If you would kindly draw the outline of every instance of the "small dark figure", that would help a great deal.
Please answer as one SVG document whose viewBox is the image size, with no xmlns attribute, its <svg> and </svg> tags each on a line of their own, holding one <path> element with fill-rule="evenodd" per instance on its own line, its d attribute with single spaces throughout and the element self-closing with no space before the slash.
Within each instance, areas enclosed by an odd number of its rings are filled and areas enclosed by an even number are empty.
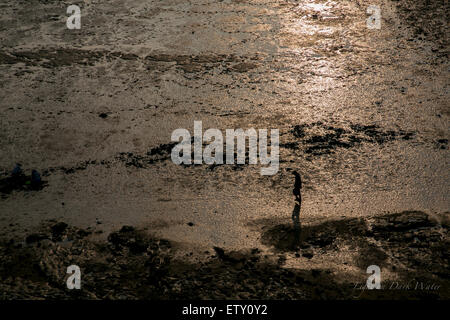
<svg viewBox="0 0 450 320">
<path fill-rule="evenodd" d="M 20 164 L 18 163 L 17 163 L 14 168 L 11 172 L 11 177 L 7 178 L 5 181 L 8 186 L 11 190 L 14 189 L 21 189 L 27 178 L 24 174 Z"/>
<path fill-rule="evenodd" d="M 296 198 L 296 200 L 301 206 L 301 193 L 302 183 L 300 174 L 296 171 L 294 171 L 291 173 L 295 175 L 295 181 L 294 186 L 293 193 Z"/>
<path fill-rule="evenodd" d="M 34 188 L 40 187 L 41 185 L 41 178 L 40 174 L 37 171 L 33 169 L 31 175 L 31 186 Z"/>
<path fill-rule="evenodd" d="M 17 163 L 13 170 L 12 169 L 11 175 L 14 177 L 20 176 L 22 174 L 22 170 L 21 165 Z"/>
</svg>

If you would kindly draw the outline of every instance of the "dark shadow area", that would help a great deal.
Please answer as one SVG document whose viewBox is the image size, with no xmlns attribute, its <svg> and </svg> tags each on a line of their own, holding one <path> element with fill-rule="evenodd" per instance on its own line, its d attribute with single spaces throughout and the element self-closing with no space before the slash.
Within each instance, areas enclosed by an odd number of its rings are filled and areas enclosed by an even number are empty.
<svg viewBox="0 0 450 320">
<path fill-rule="evenodd" d="M 261 240 L 263 244 L 273 247 L 278 252 L 294 252 L 308 249 L 309 255 L 319 255 L 331 251 L 339 251 L 341 246 L 348 246 L 354 249 L 357 253 L 354 263 L 358 267 L 364 270 L 371 264 L 382 265 L 398 273 L 406 275 L 411 272 L 418 273 L 433 277 L 449 279 L 450 274 L 448 249 L 450 242 L 448 235 L 448 226 L 432 219 L 425 213 L 418 211 L 406 211 L 404 212 L 366 218 L 354 218 L 332 221 L 310 226 L 302 226 L 300 234 L 292 225 L 280 224 L 263 229 Z"/>
<path fill-rule="evenodd" d="M 170 241 L 153 237 L 128 225 L 110 234 L 107 241 L 93 241 L 90 236 L 92 231 L 72 227 L 62 222 L 48 221 L 35 233 L 27 235 L 25 242 L 15 239 L 4 239 L 0 244 L 0 299 L 240 299 L 438 299 L 449 298 L 448 239 L 448 225 L 438 225 L 421 212 L 404 212 L 402 213 L 364 219 L 351 219 L 327 222 L 314 226 L 302 226 L 300 234 L 293 225 L 278 225 L 262 232 L 262 242 L 281 252 L 306 248 L 316 257 L 328 250 L 339 250 L 339 243 L 351 244 L 359 251 L 355 263 L 360 269 L 372 264 L 382 264 L 384 270 L 395 266 L 401 279 L 405 281 L 422 281 L 419 283 L 439 283 L 440 290 L 359 290 L 344 275 L 330 269 L 296 269 L 284 268 L 274 256 L 268 256 L 257 248 L 234 251 L 216 247 L 210 252 L 204 252 L 206 259 L 197 260 L 188 258 L 192 253 L 181 254 Z M 73 264 L 78 265 L 82 273 L 82 290 L 68 290 L 66 286 L 66 268 Z M 394 265 L 388 266 L 393 257 L 397 257 Z M 307 255 L 298 259 L 311 259 Z M 375 245 L 369 239 L 378 241 Z"/>
</svg>

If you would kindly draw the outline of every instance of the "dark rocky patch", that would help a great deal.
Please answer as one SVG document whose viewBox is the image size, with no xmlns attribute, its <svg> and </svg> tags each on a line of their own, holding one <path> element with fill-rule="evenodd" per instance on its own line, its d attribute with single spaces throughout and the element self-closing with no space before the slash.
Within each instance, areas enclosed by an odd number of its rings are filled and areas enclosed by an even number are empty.
<svg viewBox="0 0 450 320">
<path fill-rule="evenodd" d="M 111 233 L 108 237 L 108 241 L 114 246 L 116 250 L 123 248 L 128 248 L 132 254 L 140 254 L 146 251 L 150 244 L 149 239 L 147 239 L 144 233 L 138 231 L 134 228 L 130 226 L 123 226 L 120 231 Z"/>
<path fill-rule="evenodd" d="M 293 150 L 300 149 L 301 144 L 305 153 L 314 156 L 318 156 L 326 154 L 331 154 L 335 152 L 339 149 L 347 149 L 356 147 L 362 143 L 376 143 L 380 145 L 384 144 L 388 142 L 400 139 L 409 140 L 414 137 L 414 133 L 403 131 L 383 130 L 376 125 L 349 124 L 349 128 L 343 128 L 327 125 L 319 121 L 309 124 L 302 124 L 293 126 L 289 133 L 293 136 L 288 138 L 289 142 L 280 143 L 280 147 Z M 316 133 L 321 131 L 321 135 Z"/>
<path fill-rule="evenodd" d="M 60 223 L 57 223 L 52 226 L 51 227 L 52 239 L 59 240 L 59 242 L 62 238 L 62 237 L 66 231 L 68 226 L 67 224 L 63 222 L 58 222 Z"/>
<path fill-rule="evenodd" d="M 130 166 L 138 168 L 145 168 L 149 165 L 162 161 L 169 160 L 171 156 L 171 149 L 178 143 L 174 142 L 173 143 L 161 144 L 151 149 L 145 154 L 141 154 L 141 155 L 130 152 L 124 153 L 126 152 L 121 153 L 115 158 L 125 163 L 126 166 Z"/>
<path fill-rule="evenodd" d="M 160 145 L 151 149 L 147 154 L 148 156 L 152 156 L 156 155 L 164 157 L 166 157 L 170 156 L 172 148 L 178 143 L 174 142 L 173 143 L 163 144 Z"/>
<path fill-rule="evenodd" d="M 258 57 L 240 57 L 233 55 L 208 54 L 200 55 L 183 55 L 161 54 L 156 53 L 148 55 L 142 58 L 137 55 L 130 53 L 102 50 L 86 50 L 71 48 L 55 48 L 53 49 L 42 49 L 35 51 L 18 51 L 4 52 L 0 53 L 0 64 L 12 64 L 23 63 L 29 66 L 41 66 L 45 68 L 56 68 L 74 65 L 92 66 L 97 62 L 103 59 L 110 61 L 114 59 L 120 59 L 126 61 L 139 61 L 143 63 L 148 70 L 152 70 L 167 71 L 175 62 L 175 67 L 185 73 L 198 73 L 207 71 L 216 68 L 221 68 L 227 72 L 246 72 L 256 67 L 254 60 L 258 60 Z"/>
<path fill-rule="evenodd" d="M 0 59 L 0 63 L 6 63 L 10 64 L 19 63 L 23 63 L 30 66 L 35 66 L 40 65 L 45 68 L 54 68 L 68 66 L 75 64 L 92 66 L 96 62 L 104 58 L 108 59 L 119 58 L 127 60 L 134 59 L 134 60 L 138 58 L 136 55 L 117 52 L 113 52 L 98 50 L 98 51 L 69 48 L 56 48 L 54 49 L 43 49 L 36 51 L 22 51 L 3 53 Z"/>
</svg>

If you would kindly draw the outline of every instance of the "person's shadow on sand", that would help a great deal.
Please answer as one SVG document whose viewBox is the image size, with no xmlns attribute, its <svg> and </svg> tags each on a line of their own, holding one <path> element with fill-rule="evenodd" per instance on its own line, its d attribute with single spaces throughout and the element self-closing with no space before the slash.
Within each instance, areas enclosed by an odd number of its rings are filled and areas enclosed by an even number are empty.
<svg viewBox="0 0 450 320">
<path fill-rule="evenodd" d="M 294 230 L 296 230 L 300 231 L 301 227 L 300 220 L 299 214 L 300 216 L 300 204 L 297 202 L 296 201 L 292 214 L 292 218 Z"/>
<path fill-rule="evenodd" d="M 300 203 L 296 202 L 292 213 L 293 228 L 294 234 L 294 241 L 293 246 L 298 246 L 300 243 L 301 228 L 300 217 L 299 218 L 300 212 Z"/>
</svg>

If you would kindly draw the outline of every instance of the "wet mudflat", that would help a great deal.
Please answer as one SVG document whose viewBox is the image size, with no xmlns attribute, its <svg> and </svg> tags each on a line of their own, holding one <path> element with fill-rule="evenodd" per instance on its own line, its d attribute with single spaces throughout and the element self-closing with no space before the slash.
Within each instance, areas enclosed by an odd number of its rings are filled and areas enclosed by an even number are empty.
<svg viewBox="0 0 450 320">
<path fill-rule="evenodd" d="M 382 7 L 382 29 L 366 29 L 366 1 L 139 1 L 93 1 L 82 6 L 82 29 L 66 30 L 66 6 L 60 1 L 2 1 L 0 29 L 0 155 L 0 216 L 3 298 L 21 297 L 34 298 L 179 298 L 190 296 L 217 298 L 307 298 L 354 297 L 352 283 L 365 282 L 368 263 L 380 265 L 387 279 L 394 281 L 418 279 L 442 285 L 440 291 L 385 291 L 379 295 L 404 294 L 412 296 L 448 297 L 448 255 L 448 189 L 449 185 L 448 9 L 447 1 L 372 1 Z M 170 160 L 171 132 L 179 127 L 192 131 L 194 120 L 202 120 L 204 128 L 278 128 L 280 132 L 280 171 L 274 176 L 262 177 L 255 165 L 214 166 L 208 165 L 175 166 Z M 293 169 L 303 176 L 302 233 L 298 235 L 290 219 L 294 203 L 292 195 Z M 81 264 L 86 285 L 82 294 L 65 291 L 65 268 L 68 260 Z M 31 169 L 41 172 L 43 184 L 31 187 Z M 21 163 L 25 175 L 11 178 L 13 164 Z M 63 231 L 60 238 L 50 228 L 57 222 Z M 145 287 L 134 276 L 138 271 L 145 277 Z M 252 284 L 238 281 L 243 274 Z"/>
</svg>

